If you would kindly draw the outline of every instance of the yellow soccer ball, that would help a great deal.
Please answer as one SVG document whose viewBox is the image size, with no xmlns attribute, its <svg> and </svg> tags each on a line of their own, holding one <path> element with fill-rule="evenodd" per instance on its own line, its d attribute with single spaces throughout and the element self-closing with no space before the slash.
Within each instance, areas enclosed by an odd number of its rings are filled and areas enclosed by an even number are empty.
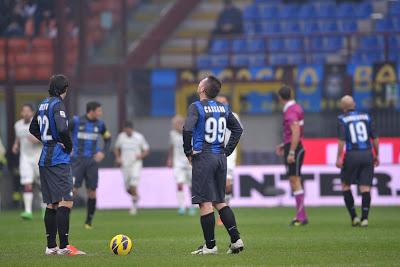
<svg viewBox="0 0 400 267">
<path fill-rule="evenodd" d="M 125 235 L 120 234 L 115 236 L 111 239 L 109 246 L 111 251 L 116 255 L 123 256 L 127 255 L 131 252 L 132 248 L 132 242 L 130 238 L 129 237 Z"/>
</svg>

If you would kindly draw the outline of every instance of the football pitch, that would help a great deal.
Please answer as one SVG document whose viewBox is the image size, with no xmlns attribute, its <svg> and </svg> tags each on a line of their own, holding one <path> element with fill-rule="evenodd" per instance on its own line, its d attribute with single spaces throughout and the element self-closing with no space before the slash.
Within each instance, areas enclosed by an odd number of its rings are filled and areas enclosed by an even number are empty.
<svg viewBox="0 0 400 267">
<path fill-rule="evenodd" d="M 140 210 L 138 216 L 132 218 L 126 210 L 110 211 L 98 211 L 94 221 L 94 229 L 86 230 L 82 227 L 86 211 L 82 209 L 73 210 L 71 217 L 70 243 L 87 252 L 87 256 L 66 257 L 56 256 L 44 256 L 45 242 L 44 226 L 38 211 L 33 221 L 23 221 L 18 218 L 19 213 L 15 211 L 1 211 L 0 216 L 0 266 L 66 266 L 70 267 L 83 266 L 400 266 L 400 207 L 373 207 L 370 216 L 370 226 L 366 228 L 352 228 L 345 208 L 309 208 L 310 225 L 292 229 L 288 225 L 294 211 L 289 208 L 246 208 L 235 209 L 239 229 L 246 246 L 244 252 L 238 255 L 225 255 L 229 241 L 224 226 L 216 226 L 216 237 L 220 255 L 196 256 L 190 255 L 191 251 L 197 248 L 203 241 L 198 217 L 178 216 L 175 210 Z M 133 240 L 133 252 L 127 256 L 115 256 L 109 250 L 108 243 L 113 236 L 120 233 L 128 235 Z"/>
</svg>

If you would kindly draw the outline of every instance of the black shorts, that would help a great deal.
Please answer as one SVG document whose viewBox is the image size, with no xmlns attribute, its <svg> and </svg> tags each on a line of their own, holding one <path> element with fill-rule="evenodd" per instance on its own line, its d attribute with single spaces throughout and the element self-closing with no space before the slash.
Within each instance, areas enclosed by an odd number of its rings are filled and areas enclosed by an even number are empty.
<svg viewBox="0 0 400 267">
<path fill-rule="evenodd" d="M 347 185 L 356 184 L 361 185 L 372 186 L 372 184 L 374 173 L 374 168 L 373 155 L 370 150 L 359 150 L 357 151 L 351 151 L 346 153 L 345 156 L 342 170 L 341 171 L 341 177 L 342 183 Z"/>
<path fill-rule="evenodd" d="M 43 198 L 43 202 L 47 204 L 54 204 L 59 202 L 63 200 L 68 201 L 73 201 L 73 182 L 71 168 L 71 164 L 60 164 L 55 166 L 43 167 L 39 167 L 40 175 L 41 186 L 41 190 Z"/>
<path fill-rule="evenodd" d="M 284 161 L 286 169 L 286 172 L 287 176 L 300 176 L 301 174 L 301 169 L 303 164 L 305 151 L 301 143 L 299 144 L 298 145 L 295 151 L 295 162 L 290 164 L 287 162 L 287 158 L 289 154 L 290 148 L 291 143 L 288 143 L 284 145 Z"/>
<path fill-rule="evenodd" d="M 85 184 L 87 189 L 96 190 L 98 185 L 98 163 L 92 158 L 76 158 L 72 159 L 72 170 L 74 181 L 74 186 L 75 188 L 79 188 L 81 187 L 84 180 L 85 180 Z"/>
<path fill-rule="evenodd" d="M 201 153 L 193 155 L 192 161 L 192 204 L 198 204 L 206 202 L 221 203 L 225 202 L 225 194 L 227 171 L 227 160 L 225 154 Z"/>
</svg>

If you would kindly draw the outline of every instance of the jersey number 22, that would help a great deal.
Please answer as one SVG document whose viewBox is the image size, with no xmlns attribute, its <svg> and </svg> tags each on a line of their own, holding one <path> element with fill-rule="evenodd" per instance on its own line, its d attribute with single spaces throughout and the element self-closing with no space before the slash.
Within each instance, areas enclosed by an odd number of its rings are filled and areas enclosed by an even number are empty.
<svg viewBox="0 0 400 267">
<path fill-rule="evenodd" d="M 48 134 L 49 126 L 49 120 L 47 116 L 45 115 L 43 116 L 38 116 L 37 118 L 40 129 L 40 131 L 42 135 L 41 137 L 42 141 L 49 141 L 53 140 L 52 136 Z"/>
</svg>

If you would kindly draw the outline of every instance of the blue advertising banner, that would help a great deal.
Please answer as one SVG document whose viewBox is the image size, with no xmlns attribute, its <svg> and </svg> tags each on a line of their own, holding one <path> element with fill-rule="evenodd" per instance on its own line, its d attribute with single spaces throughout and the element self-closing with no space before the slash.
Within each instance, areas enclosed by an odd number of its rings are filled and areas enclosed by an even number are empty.
<svg viewBox="0 0 400 267">
<path fill-rule="evenodd" d="M 177 71 L 172 69 L 157 69 L 152 71 L 151 77 L 152 99 L 152 105 L 151 114 L 154 116 L 173 116 L 175 113 L 175 93 L 177 81 Z"/>
<path fill-rule="evenodd" d="M 322 82 L 324 77 L 324 65 L 299 65 L 298 67 L 296 79 L 296 99 L 299 104 L 303 107 L 304 111 L 309 112 L 317 112 L 321 111 Z"/>
</svg>

